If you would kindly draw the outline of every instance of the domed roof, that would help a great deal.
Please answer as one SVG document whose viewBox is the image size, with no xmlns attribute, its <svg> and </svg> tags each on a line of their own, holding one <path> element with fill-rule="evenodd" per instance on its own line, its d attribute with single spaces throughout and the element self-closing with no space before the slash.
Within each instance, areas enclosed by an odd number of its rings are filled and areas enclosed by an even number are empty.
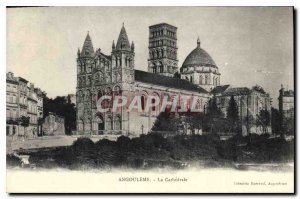
<svg viewBox="0 0 300 199">
<path fill-rule="evenodd" d="M 182 66 L 183 67 L 185 67 L 193 65 L 211 65 L 217 67 L 215 63 L 211 57 L 205 50 L 200 47 L 200 42 L 199 37 L 197 41 L 197 46 L 186 58 Z"/>
</svg>

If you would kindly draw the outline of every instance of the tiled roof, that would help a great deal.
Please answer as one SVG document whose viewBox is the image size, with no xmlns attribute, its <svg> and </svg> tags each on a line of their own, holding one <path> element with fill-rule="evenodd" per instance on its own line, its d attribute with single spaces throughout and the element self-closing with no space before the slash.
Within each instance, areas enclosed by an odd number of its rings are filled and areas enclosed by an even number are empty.
<svg viewBox="0 0 300 199">
<path fill-rule="evenodd" d="M 206 90 L 186 80 L 177 78 L 169 77 L 152 73 L 147 72 L 138 70 L 135 70 L 135 80 L 138 81 L 151 84 L 172 88 L 184 90 L 197 92 L 202 93 L 209 93 Z"/>
<path fill-rule="evenodd" d="M 252 91 L 252 90 L 246 87 L 236 87 L 234 88 L 229 88 L 223 92 L 223 95 L 246 95 L 251 93 Z"/>
<path fill-rule="evenodd" d="M 222 93 L 231 85 L 223 85 L 221 86 L 217 86 L 210 92 L 216 94 Z"/>
<path fill-rule="evenodd" d="M 100 51 L 98 49 L 95 53 L 95 57 L 96 57 L 100 55 L 104 57 L 109 60 L 111 60 L 111 56 L 110 55 L 106 55 Z"/>
</svg>

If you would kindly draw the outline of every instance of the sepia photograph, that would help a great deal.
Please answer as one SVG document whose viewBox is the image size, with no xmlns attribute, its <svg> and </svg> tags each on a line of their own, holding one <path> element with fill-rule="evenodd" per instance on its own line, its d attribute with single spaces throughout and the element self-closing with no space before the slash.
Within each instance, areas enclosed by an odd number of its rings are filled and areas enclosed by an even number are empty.
<svg viewBox="0 0 300 199">
<path fill-rule="evenodd" d="M 135 7 L 6 7 L 6 192 L 11 193 L 241 193 L 295 193 L 295 117 L 294 14 L 294 7 L 149 7 L 145 6 Z"/>
</svg>

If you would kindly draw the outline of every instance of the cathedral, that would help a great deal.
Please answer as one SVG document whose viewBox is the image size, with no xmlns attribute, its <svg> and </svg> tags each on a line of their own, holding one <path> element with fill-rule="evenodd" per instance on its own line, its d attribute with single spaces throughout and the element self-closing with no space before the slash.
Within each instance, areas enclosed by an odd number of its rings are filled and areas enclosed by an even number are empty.
<svg viewBox="0 0 300 199">
<path fill-rule="evenodd" d="M 155 103 L 155 99 L 159 99 L 166 98 L 171 101 L 177 96 L 179 100 L 175 101 L 177 108 L 181 106 L 181 96 L 187 96 L 193 98 L 193 103 L 190 99 L 186 101 L 188 108 L 192 103 L 199 112 L 204 112 L 208 101 L 216 90 L 226 92 L 220 85 L 220 74 L 217 66 L 211 57 L 201 46 L 200 40 L 195 41 L 195 47 L 184 61 L 179 70 L 178 66 L 177 51 L 177 27 L 164 23 L 149 26 L 149 46 L 148 71 L 135 70 L 135 48 L 133 40 L 130 44 L 124 23 L 116 43 L 112 41 L 112 49 L 110 55 L 104 54 L 99 47 L 95 51 L 89 33 L 88 33 L 85 39 L 82 49 L 78 49 L 77 58 L 77 82 L 76 95 L 77 117 L 77 134 L 89 134 L 132 135 L 137 136 L 150 131 L 161 109 L 162 103 Z M 104 100 L 100 105 L 103 103 L 107 111 L 103 112 L 99 112 L 98 107 L 99 105 L 98 101 L 104 96 L 111 96 L 111 99 L 121 96 L 125 96 L 131 101 L 135 96 L 139 96 L 140 101 L 141 111 L 126 111 L 124 106 L 114 110 L 111 100 Z M 150 101 L 156 105 L 148 109 L 144 108 L 147 101 L 152 96 L 158 96 Z M 218 96 L 222 96 L 222 92 L 218 92 Z"/>
<path fill-rule="evenodd" d="M 200 112 L 204 112 L 205 106 L 211 95 L 210 92 L 213 88 L 220 85 L 220 74 L 217 66 L 208 53 L 201 47 L 200 40 L 195 41 L 195 49 L 188 55 L 179 71 L 178 68 L 177 49 L 177 27 L 164 23 L 149 26 L 149 48 L 148 71 L 135 70 L 135 48 L 133 40 L 130 44 L 124 25 L 121 29 L 116 43 L 112 41 L 112 48 L 110 56 L 105 54 L 98 47 L 95 51 L 89 32 L 86 37 L 82 49 L 78 49 L 77 58 L 77 84 L 76 95 L 77 117 L 77 134 L 112 134 L 135 135 L 146 133 L 150 131 L 156 118 L 160 112 L 159 110 L 160 103 L 148 110 L 145 109 L 145 102 L 149 96 L 158 96 L 160 99 L 166 96 L 169 100 L 176 96 L 192 96 L 196 103 L 196 107 Z M 126 111 L 121 108 L 116 111 L 111 111 L 111 109 L 102 113 L 97 110 L 97 99 L 105 95 L 113 96 L 122 95 L 132 98 L 135 96 L 141 96 L 142 112 L 138 111 Z M 109 102 L 105 105 L 110 106 Z"/>
</svg>

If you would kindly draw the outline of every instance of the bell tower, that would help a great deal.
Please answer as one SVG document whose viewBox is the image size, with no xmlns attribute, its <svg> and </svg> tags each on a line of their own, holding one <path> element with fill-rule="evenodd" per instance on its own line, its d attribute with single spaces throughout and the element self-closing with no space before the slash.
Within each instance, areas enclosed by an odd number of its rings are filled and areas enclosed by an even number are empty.
<svg viewBox="0 0 300 199">
<path fill-rule="evenodd" d="M 148 72 L 155 73 L 171 77 L 178 71 L 177 49 L 177 27 L 164 23 L 159 24 L 149 26 L 149 47 Z"/>
<path fill-rule="evenodd" d="M 121 89 L 124 90 L 130 90 L 129 85 L 129 84 L 133 84 L 134 80 L 134 55 L 135 57 L 134 49 L 134 47 L 135 49 L 133 41 L 130 46 L 129 40 L 124 25 L 123 23 L 123 25 L 119 34 L 119 36 L 116 45 L 115 44 L 113 40 L 112 49 L 112 54 L 111 52 L 113 75 L 113 82 L 116 83 L 121 83 L 122 87 Z"/>
<path fill-rule="evenodd" d="M 80 53 L 80 49 L 78 49 L 77 56 L 77 76 L 76 99 L 76 104 L 77 108 L 76 112 L 77 116 L 77 131 L 80 132 L 90 131 L 92 129 L 90 119 L 91 121 L 91 98 L 92 76 L 94 54 L 95 54 L 92 41 L 88 32 L 81 51 Z"/>
</svg>

